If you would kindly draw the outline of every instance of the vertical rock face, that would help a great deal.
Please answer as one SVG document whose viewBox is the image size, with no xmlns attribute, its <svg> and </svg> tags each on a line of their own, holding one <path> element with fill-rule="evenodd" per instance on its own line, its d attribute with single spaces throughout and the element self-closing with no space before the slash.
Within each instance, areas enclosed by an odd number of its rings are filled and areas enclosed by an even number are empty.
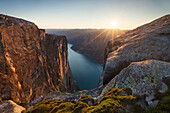
<svg viewBox="0 0 170 113">
<path fill-rule="evenodd" d="M 73 92 L 79 89 L 78 88 L 74 81 L 73 77 L 72 77 L 68 62 L 67 42 L 66 37 L 62 36 L 49 35 L 45 35 L 45 30 L 40 30 L 34 23 L 8 16 L 4 15 L 0 15 L 0 96 L 2 100 L 11 99 L 15 101 L 22 101 L 24 100 L 29 101 L 34 99 L 42 95 L 45 95 L 53 91 L 57 90 L 63 92 Z"/>
</svg>

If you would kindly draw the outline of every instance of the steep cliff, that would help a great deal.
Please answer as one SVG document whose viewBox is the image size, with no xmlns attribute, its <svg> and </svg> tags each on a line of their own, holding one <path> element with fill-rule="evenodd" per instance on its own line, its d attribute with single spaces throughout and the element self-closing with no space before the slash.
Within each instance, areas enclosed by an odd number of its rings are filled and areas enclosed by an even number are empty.
<svg viewBox="0 0 170 113">
<path fill-rule="evenodd" d="M 167 15 L 155 20 L 152 22 L 139 27 L 124 34 L 119 37 L 116 38 L 109 42 L 105 52 L 105 61 L 104 70 L 100 80 L 100 85 L 104 84 L 105 85 L 106 84 L 119 73 L 122 69 L 126 67 L 132 62 L 134 62 L 146 60 L 151 60 L 151 59 L 164 61 L 169 62 L 170 60 L 170 15 Z"/>
<path fill-rule="evenodd" d="M 1 14 L 0 17 L 0 90 L 0 94 L 1 100 L 11 99 L 15 101 L 22 101 L 24 100 L 29 101 L 35 99 L 41 95 L 45 95 L 53 91 L 69 92 L 73 92 L 79 90 L 73 79 L 69 66 L 68 61 L 67 42 L 66 37 L 62 36 L 57 36 L 53 35 L 45 34 L 45 30 L 38 29 L 38 27 L 33 23 L 25 20 L 7 16 Z"/>
</svg>

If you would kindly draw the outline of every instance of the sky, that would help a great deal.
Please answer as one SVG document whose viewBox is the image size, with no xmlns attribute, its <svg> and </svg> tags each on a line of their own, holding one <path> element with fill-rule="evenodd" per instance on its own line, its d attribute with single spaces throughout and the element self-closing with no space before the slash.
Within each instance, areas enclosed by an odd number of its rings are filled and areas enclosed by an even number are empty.
<svg viewBox="0 0 170 113">
<path fill-rule="evenodd" d="M 0 14 L 4 14 L 21 18 L 34 22 L 39 28 L 48 29 L 73 29 L 78 28 L 82 29 L 87 28 L 95 28 L 99 29 L 104 28 L 130 29 L 133 29 L 141 25 L 149 22 L 155 19 L 170 13 L 170 0 L 0 0 Z"/>
</svg>

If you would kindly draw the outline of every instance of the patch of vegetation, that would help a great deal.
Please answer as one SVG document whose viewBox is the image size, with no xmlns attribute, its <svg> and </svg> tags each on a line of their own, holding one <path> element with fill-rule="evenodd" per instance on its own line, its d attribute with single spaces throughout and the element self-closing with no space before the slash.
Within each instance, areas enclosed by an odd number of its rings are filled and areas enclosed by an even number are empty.
<svg viewBox="0 0 170 113">
<path fill-rule="evenodd" d="M 120 102 L 118 100 L 114 100 L 110 98 L 109 98 L 106 100 L 102 101 L 99 105 L 95 106 L 91 106 L 84 110 L 84 112 L 91 113 L 106 113 L 109 112 L 107 113 L 114 112 L 118 112 L 118 109 L 123 107 L 121 106 Z"/>
<path fill-rule="evenodd" d="M 136 97 L 129 94 L 133 94 L 132 93 L 131 89 L 127 88 L 117 89 L 119 88 L 111 88 L 109 92 L 103 96 L 98 105 L 96 106 L 91 106 L 86 109 L 85 108 L 85 112 L 90 113 L 105 113 L 116 112 L 114 113 L 119 112 L 127 112 L 126 109 L 127 104 L 128 106 L 132 107 L 134 108 L 132 109 L 137 111 L 141 109 L 135 109 L 140 107 L 133 102 L 136 100 Z M 131 96 L 128 96 L 129 95 Z"/>
<path fill-rule="evenodd" d="M 109 112 L 107 113 L 113 112 L 117 112 L 121 111 L 125 112 L 126 110 L 125 111 L 126 104 L 131 106 L 137 108 L 135 104 L 131 101 L 133 101 L 137 98 L 136 97 L 131 95 L 132 93 L 131 89 L 129 88 L 124 88 L 120 89 L 116 88 L 111 88 L 108 93 L 104 95 L 102 99 L 100 100 L 99 105 L 97 102 L 94 106 L 92 105 L 88 105 L 88 102 L 90 102 L 94 103 L 94 99 L 92 97 L 85 95 L 82 96 L 76 104 L 69 102 L 65 102 L 63 103 L 62 101 L 46 100 L 41 102 L 29 110 L 27 111 L 24 112 L 26 113 L 63 113 L 65 112 L 70 113 L 102 113 Z"/>
<path fill-rule="evenodd" d="M 79 101 L 75 106 L 73 112 L 74 113 L 83 112 L 84 109 L 88 107 L 89 107 L 89 105 L 81 101 Z"/>
<path fill-rule="evenodd" d="M 91 105 L 93 105 L 95 101 L 91 96 L 83 95 L 84 96 L 80 96 L 82 97 L 78 100 L 81 101 L 87 104 L 91 103 Z"/>
<path fill-rule="evenodd" d="M 131 89 L 127 88 L 117 89 L 119 88 L 111 88 L 108 93 L 104 95 L 97 105 L 89 105 L 85 102 L 82 101 L 89 100 L 94 100 L 93 98 L 89 96 L 83 95 L 76 104 L 71 102 L 65 102 L 58 100 L 47 100 L 43 101 L 36 105 L 34 107 L 27 111 L 22 112 L 25 113 L 113 113 L 126 112 L 139 113 L 143 112 L 140 106 L 136 104 L 138 100 L 139 97 L 137 96 L 132 95 L 132 93 Z M 170 91 L 168 91 L 159 99 L 161 99 L 158 105 L 154 108 L 147 110 L 146 113 L 161 113 L 170 111 Z"/>
<path fill-rule="evenodd" d="M 87 100 L 92 100 L 94 98 L 90 97 L 92 96 L 82 95 L 80 99 L 80 101 Z"/>
<path fill-rule="evenodd" d="M 29 110 L 27 111 L 23 111 L 23 113 L 48 113 L 56 106 L 61 105 L 59 104 L 63 103 L 63 101 L 57 100 L 57 101 L 50 99 L 49 100 L 45 100 L 36 105 Z"/>
<path fill-rule="evenodd" d="M 60 106 L 56 106 L 48 113 L 57 113 L 55 112 L 60 113 L 72 112 L 74 110 L 75 104 L 70 102 L 66 102 L 59 105 Z"/>
<path fill-rule="evenodd" d="M 29 103 L 27 101 L 23 101 L 19 103 L 17 103 L 17 104 L 25 108 L 26 108 L 26 107 Z"/>
</svg>

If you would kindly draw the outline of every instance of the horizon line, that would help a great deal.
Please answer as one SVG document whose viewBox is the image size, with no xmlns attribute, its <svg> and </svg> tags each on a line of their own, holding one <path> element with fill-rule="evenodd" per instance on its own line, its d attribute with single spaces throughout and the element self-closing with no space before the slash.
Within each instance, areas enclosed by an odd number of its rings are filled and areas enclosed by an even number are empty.
<svg viewBox="0 0 170 113">
<path fill-rule="evenodd" d="M 42 29 L 62 29 L 60 30 L 64 29 L 62 30 L 66 29 L 64 30 L 75 29 L 96 29 L 100 30 L 104 29 L 113 30 L 133 30 L 131 29 L 126 29 L 114 28 L 115 29 L 109 28 L 39 28 Z"/>
</svg>

